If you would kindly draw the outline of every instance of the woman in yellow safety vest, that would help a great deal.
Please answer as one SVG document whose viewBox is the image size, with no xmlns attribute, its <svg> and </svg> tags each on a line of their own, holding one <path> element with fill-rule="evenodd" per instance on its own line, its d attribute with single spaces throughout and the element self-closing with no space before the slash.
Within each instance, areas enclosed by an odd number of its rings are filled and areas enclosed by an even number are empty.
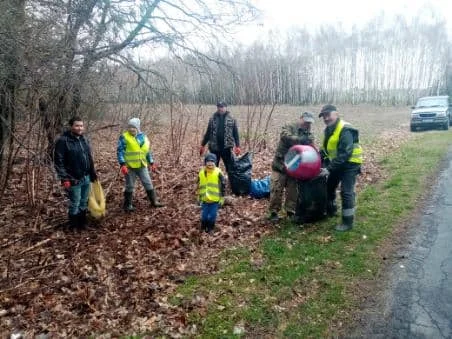
<svg viewBox="0 0 452 339">
<path fill-rule="evenodd" d="M 121 171 L 125 178 L 124 204 L 123 209 L 128 212 L 134 211 L 134 207 L 132 203 L 132 199 L 136 178 L 139 178 L 145 189 L 152 206 L 157 207 L 164 206 L 159 202 L 155 192 L 149 172 L 148 167 L 153 172 L 157 171 L 150 149 L 150 143 L 148 138 L 140 129 L 140 119 L 134 117 L 128 121 L 128 127 L 126 131 L 122 133 L 118 141 L 117 152 L 117 156 Z"/>
<path fill-rule="evenodd" d="M 337 209 L 335 200 L 337 187 L 341 182 L 342 214 L 342 223 L 336 226 L 336 231 L 347 231 L 353 228 L 355 211 L 355 194 L 354 190 L 356 181 L 356 176 L 361 172 L 362 156 L 362 150 L 359 141 L 359 132 L 348 123 L 339 118 L 337 110 L 335 106 L 328 104 L 323 107 L 319 115 L 324 121 L 326 125 L 324 140 L 321 149 L 322 159 L 325 167 L 322 170 L 321 174 L 328 176 L 327 181 L 327 198 L 328 196 L 327 211 L 328 215 L 332 216 L 336 215 Z"/>
<path fill-rule="evenodd" d="M 201 204 L 202 213 L 201 214 L 201 230 L 210 233 L 214 230 L 218 209 L 223 203 L 224 199 L 225 183 L 223 175 L 221 171 L 216 165 L 217 158 L 215 154 L 209 153 L 205 156 L 205 166 L 201 168 L 198 177 L 198 199 Z"/>
</svg>

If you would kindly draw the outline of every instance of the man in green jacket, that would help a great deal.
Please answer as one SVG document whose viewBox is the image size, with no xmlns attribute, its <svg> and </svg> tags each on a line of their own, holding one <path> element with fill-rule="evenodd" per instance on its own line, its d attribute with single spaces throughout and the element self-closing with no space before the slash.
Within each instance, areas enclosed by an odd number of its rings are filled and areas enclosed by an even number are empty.
<svg viewBox="0 0 452 339">
<path fill-rule="evenodd" d="M 270 189 L 269 220 L 275 222 L 279 221 L 278 213 L 282 205 L 282 197 L 284 190 L 286 194 L 285 199 L 285 209 L 288 217 L 294 217 L 297 200 L 297 181 L 286 174 L 284 166 L 284 158 L 290 147 L 297 145 L 313 145 L 314 137 L 311 131 L 311 125 L 314 121 L 313 115 L 308 112 L 304 112 L 301 116 L 298 122 L 286 125 L 282 129 L 279 142 L 274 159 L 272 163 L 272 171 Z"/>
</svg>

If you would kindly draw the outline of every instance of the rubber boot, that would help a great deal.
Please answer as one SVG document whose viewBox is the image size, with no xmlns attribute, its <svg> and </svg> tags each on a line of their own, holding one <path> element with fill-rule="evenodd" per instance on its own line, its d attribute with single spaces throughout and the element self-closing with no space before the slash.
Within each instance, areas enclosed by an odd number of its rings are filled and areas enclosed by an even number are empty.
<svg viewBox="0 0 452 339">
<path fill-rule="evenodd" d="M 77 215 L 78 219 L 78 228 L 83 229 L 86 227 L 87 221 L 87 211 L 85 210 L 80 210 L 79 214 Z"/>
<path fill-rule="evenodd" d="M 351 230 L 353 227 L 354 220 L 354 216 L 343 216 L 342 219 L 342 223 L 336 226 L 335 230 L 342 232 Z"/>
<path fill-rule="evenodd" d="M 207 221 L 203 220 L 201 220 L 201 231 L 207 232 Z"/>
<path fill-rule="evenodd" d="M 127 212 L 133 212 L 135 209 L 132 203 L 132 200 L 133 192 L 129 192 L 125 191 L 124 194 L 124 202 L 123 209 Z"/>
<path fill-rule="evenodd" d="M 290 211 L 288 211 L 286 212 L 287 218 L 287 220 L 290 222 L 295 222 L 295 213 Z"/>
<path fill-rule="evenodd" d="M 329 200 L 327 203 L 327 216 L 329 217 L 333 217 L 337 216 L 337 208 L 336 201 L 334 200 Z"/>
<path fill-rule="evenodd" d="M 158 201 L 158 199 L 156 195 L 156 193 L 154 189 L 146 191 L 147 193 L 147 195 L 150 201 L 152 206 L 155 207 L 163 207 L 164 205 Z"/>
</svg>

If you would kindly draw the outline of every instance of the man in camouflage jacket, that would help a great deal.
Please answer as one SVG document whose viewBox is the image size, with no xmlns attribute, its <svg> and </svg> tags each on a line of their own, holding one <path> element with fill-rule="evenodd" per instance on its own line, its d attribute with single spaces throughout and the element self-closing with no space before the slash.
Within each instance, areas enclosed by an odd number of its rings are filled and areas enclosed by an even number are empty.
<svg viewBox="0 0 452 339">
<path fill-rule="evenodd" d="M 227 104 L 221 101 L 217 103 L 217 110 L 209 120 L 208 126 L 203 138 L 200 149 L 200 155 L 202 156 L 206 150 L 206 144 L 208 144 L 209 152 L 215 154 L 217 158 L 216 165 L 218 167 L 220 159 L 222 159 L 226 168 L 228 174 L 232 168 L 234 160 L 232 152 L 237 156 L 241 153 L 238 128 L 237 122 L 226 109 Z"/>
<path fill-rule="evenodd" d="M 269 219 L 272 221 L 279 221 L 278 213 L 282 205 L 282 196 L 285 188 L 285 209 L 289 217 L 294 215 L 297 201 L 297 181 L 286 174 L 284 166 L 284 158 L 290 147 L 298 144 L 305 145 L 312 145 L 315 140 L 311 131 L 311 125 L 314 121 L 313 115 L 308 112 L 304 112 L 301 116 L 298 122 L 286 125 L 282 129 L 279 142 L 272 165 L 271 186 L 269 212 Z"/>
</svg>

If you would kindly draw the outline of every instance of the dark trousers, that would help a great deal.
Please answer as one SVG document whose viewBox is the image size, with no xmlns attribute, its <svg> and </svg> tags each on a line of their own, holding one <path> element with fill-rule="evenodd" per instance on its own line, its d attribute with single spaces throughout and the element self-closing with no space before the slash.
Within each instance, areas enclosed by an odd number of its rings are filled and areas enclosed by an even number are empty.
<svg viewBox="0 0 452 339">
<path fill-rule="evenodd" d="M 354 190 L 356 181 L 356 177 L 360 172 L 360 166 L 351 166 L 340 171 L 335 171 L 330 173 L 327 180 L 327 199 L 330 201 L 334 201 L 336 197 L 336 190 L 340 182 L 341 184 L 342 212 L 342 216 L 353 216 L 355 212 L 354 208 L 355 206 L 355 194 Z"/>
<path fill-rule="evenodd" d="M 212 153 L 216 155 L 217 159 L 216 166 L 218 167 L 220 159 L 222 159 L 226 169 L 226 172 L 229 173 L 232 168 L 234 161 L 231 148 L 227 148 L 222 150 L 214 152 L 210 151 Z"/>
</svg>

